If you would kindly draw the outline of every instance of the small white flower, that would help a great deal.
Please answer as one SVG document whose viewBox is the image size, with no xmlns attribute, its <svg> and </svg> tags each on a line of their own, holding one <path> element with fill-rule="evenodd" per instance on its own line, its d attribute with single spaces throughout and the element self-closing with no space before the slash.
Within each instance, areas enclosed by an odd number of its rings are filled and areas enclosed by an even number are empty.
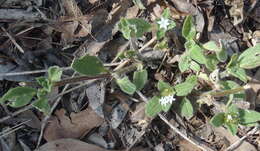
<svg viewBox="0 0 260 151">
<path fill-rule="evenodd" d="M 161 105 L 166 106 L 168 104 L 172 104 L 172 102 L 176 100 L 173 95 L 169 95 L 167 96 L 161 97 L 159 101 Z"/>
<path fill-rule="evenodd" d="M 233 119 L 231 115 L 227 115 L 227 120 L 230 121 Z"/>
<path fill-rule="evenodd" d="M 170 24 L 169 19 L 165 18 L 161 18 L 161 20 L 156 23 L 158 23 L 160 28 L 164 28 L 166 31 L 169 24 Z"/>
</svg>

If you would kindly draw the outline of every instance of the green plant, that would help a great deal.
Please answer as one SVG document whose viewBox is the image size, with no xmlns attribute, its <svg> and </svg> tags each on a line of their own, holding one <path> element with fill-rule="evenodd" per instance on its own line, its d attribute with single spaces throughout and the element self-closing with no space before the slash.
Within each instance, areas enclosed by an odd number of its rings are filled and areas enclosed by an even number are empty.
<svg viewBox="0 0 260 151">
<path fill-rule="evenodd" d="M 248 78 L 246 73 L 246 69 L 251 69 L 260 66 L 260 44 L 247 49 L 242 54 L 234 54 L 229 57 L 221 40 L 218 44 L 212 41 L 202 44 L 196 37 L 197 33 L 194 25 L 192 16 L 187 16 L 183 24 L 182 35 L 186 41 L 184 45 L 185 49 L 178 62 L 178 69 L 180 72 L 180 79 L 172 82 L 178 84 L 172 84 L 159 80 L 156 86 L 158 91 L 150 98 L 145 107 L 145 111 L 147 115 L 153 117 L 162 112 L 168 112 L 171 108 L 175 100 L 180 114 L 184 117 L 188 119 L 192 117 L 196 110 L 192 105 L 196 103 L 202 104 L 203 103 L 211 105 L 207 101 L 207 97 L 222 97 L 225 104 L 223 111 L 213 116 L 209 123 L 217 127 L 222 126 L 227 127 L 232 134 L 236 134 L 239 125 L 252 126 L 256 124 L 260 119 L 260 113 L 250 110 L 241 109 L 235 106 L 233 102 L 238 99 L 245 100 L 245 94 L 244 90 L 248 88 L 247 82 Z M 143 89 L 147 83 L 149 77 L 146 65 L 142 60 L 138 50 L 131 49 L 120 53 L 115 57 L 123 60 L 126 59 L 130 60 L 132 64 L 122 69 L 114 71 L 105 68 L 103 64 L 98 57 L 87 55 L 73 61 L 71 65 L 72 69 L 81 75 L 76 77 L 70 82 L 75 82 L 76 79 L 80 80 L 84 79 L 93 79 L 103 77 L 108 77 L 115 82 L 120 89 L 129 95 L 133 95 Z M 48 77 L 37 77 L 36 81 L 40 87 L 38 89 L 30 87 L 21 87 L 11 88 L 0 100 L 1 104 L 6 104 L 12 107 L 21 107 L 30 104 L 46 114 L 50 113 L 49 95 L 54 87 L 64 84 L 62 78 L 62 71 L 59 67 L 55 66 L 48 69 Z M 148 32 L 152 32 L 156 33 L 156 37 L 152 37 L 159 42 L 154 46 L 160 49 L 164 49 L 168 47 L 167 43 L 165 39 L 166 32 L 175 27 L 175 24 L 171 17 L 169 9 L 165 9 L 160 17 L 152 24 L 142 19 L 137 18 L 131 19 L 122 18 L 118 24 L 118 28 L 126 39 L 131 40 L 131 38 L 139 38 Z M 218 78 L 214 81 L 209 73 L 213 71 L 223 71 L 216 75 L 232 76 L 228 79 L 237 78 L 244 82 L 244 86 L 238 85 L 235 81 Z M 213 86 L 209 85 L 200 85 L 202 80 L 213 83 Z M 136 0 L 134 2 L 142 7 L 140 1 Z M 130 72 L 134 72 L 131 77 L 126 74 Z"/>
</svg>

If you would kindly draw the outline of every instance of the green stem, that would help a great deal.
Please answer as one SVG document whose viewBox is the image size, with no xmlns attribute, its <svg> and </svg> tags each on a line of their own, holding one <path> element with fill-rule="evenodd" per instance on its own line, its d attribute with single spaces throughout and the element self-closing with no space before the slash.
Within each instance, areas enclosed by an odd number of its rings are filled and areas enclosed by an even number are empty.
<svg viewBox="0 0 260 151">
<path fill-rule="evenodd" d="M 204 93 L 200 96 L 205 96 L 209 95 L 213 97 L 220 97 L 228 95 L 233 94 L 246 90 L 248 88 L 246 86 L 242 86 L 242 87 L 235 88 L 233 89 L 225 90 L 218 92 L 214 92 Z"/>
</svg>

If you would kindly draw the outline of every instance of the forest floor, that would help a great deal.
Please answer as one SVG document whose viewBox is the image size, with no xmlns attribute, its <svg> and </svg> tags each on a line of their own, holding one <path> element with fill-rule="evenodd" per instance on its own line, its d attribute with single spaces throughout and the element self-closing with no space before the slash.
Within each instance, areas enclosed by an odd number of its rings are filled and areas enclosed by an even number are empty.
<svg viewBox="0 0 260 151">
<path fill-rule="evenodd" d="M 12 105 L 12 99 L 0 100 L 0 151 L 109 151 L 202 151 L 260 151 L 260 136 L 258 124 L 260 117 L 260 77 L 259 58 L 260 50 L 258 46 L 260 35 L 260 1 L 254 0 L 82 0 L 0 0 L 0 97 L 15 87 L 30 87 L 34 89 L 41 89 L 36 81 L 37 77 L 47 77 L 49 67 L 58 66 L 63 72 L 61 78 L 55 83 L 47 97 L 49 108 L 47 113 L 35 107 L 36 95 L 22 105 Z M 92 77 L 84 76 L 74 71 L 73 62 L 86 55 L 96 56 L 102 63 L 109 73 L 121 73 L 112 78 L 104 74 Z M 158 103 L 151 107 L 148 102 L 155 96 L 166 96 L 158 91 L 158 81 L 163 81 L 171 86 L 175 92 L 167 112 L 163 109 L 158 110 Z M 134 91 L 130 93 L 132 87 L 133 73 L 141 68 L 148 73 L 140 76 L 145 82 L 140 90 L 134 85 Z M 229 106 L 236 106 L 237 111 L 247 111 L 247 118 L 255 123 L 249 126 L 236 119 Z M 249 48 L 254 48 L 255 56 L 242 63 L 234 61 L 235 54 L 239 55 Z M 150 24 L 151 28 L 144 32 L 145 26 L 140 29 L 135 23 L 131 24 L 132 18 L 139 18 Z M 235 87 L 243 88 L 241 92 L 230 93 L 218 96 L 208 92 L 226 92 L 226 86 L 231 89 Z M 218 52 L 204 45 L 209 41 L 216 43 L 215 49 L 221 48 L 224 56 L 218 56 Z M 213 116 L 223 112 L 223 120 L 221 125 L 214 123 Z M 165 10 L 169 11 L 166 22 L 157 22 L 164 17 Z M 96 65 L 87 65 L 85 70 L 92 71 L 96 70 Z M 191 54 L 193 48 L 192 41 L 201 53 Z M 130 81 L 123 81 L 120 86 L 119 80 L 121 76 L 129 77 Z M 186 79 L 192 76 L 196 77 L 196 81 L 194 85 Z M 141 64 L 136 70 L 132 70 L 131 66 L 136 63 Z M 158 39 L 158 30 L 165 30 L 162 37 Z M 188 62 L 183 61 L 183 56 L 190 54 Z M 20 92 L 15 100 L 23 99 Z M 180 88 L 180 83 L 184 83 L 189 86 Z M 185 27 L 189 33 L 185 37 Z M 127 30 L 131 31 L 127 39 Z M 169 20 L 174 26 L 170 28 Z M 123 24 L 122 17 L 127 21 Z M 193 38 L 187 37 L 194 33 Z M 255 64 L 251 65 L 255 58 Z M 188 17 L 192 18 L 189 23 Z"/>
</svg>

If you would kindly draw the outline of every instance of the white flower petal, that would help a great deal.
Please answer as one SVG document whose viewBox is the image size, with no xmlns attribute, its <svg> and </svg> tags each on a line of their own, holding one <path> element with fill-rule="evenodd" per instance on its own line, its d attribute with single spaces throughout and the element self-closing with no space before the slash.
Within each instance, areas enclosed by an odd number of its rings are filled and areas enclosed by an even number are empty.
<svg viewBox="0 0 260 151">
<path fill-rule="evenodd" d="M 157 22 L 159 24 L 160 28 L 164 28 L 166 31 L 169 24 L 170 24 L 169 19 L 161 18 L 161 20 Z"/>
<path fill-rule="evenodd" d="M 159 101 L 161 105 L 165 106 L 169 104 L 172 104 L 173 101 L 175 101 L 175 99 L 173 95 L 169 95 L 167 96 L 161 97 Z"/>
</svg>

